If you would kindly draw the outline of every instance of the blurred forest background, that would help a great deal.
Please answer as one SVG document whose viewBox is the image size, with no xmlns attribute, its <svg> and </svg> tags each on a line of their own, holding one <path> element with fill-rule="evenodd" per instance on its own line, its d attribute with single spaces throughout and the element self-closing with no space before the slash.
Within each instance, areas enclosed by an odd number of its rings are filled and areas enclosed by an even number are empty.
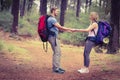
<svg viewBox="0 0 120 80">
<path fill-rule="evenodd" d="M 100 16 L 100 20 L 104 20 L 109 22 L 111 25 L 113 30 L 110 39 L 110 44 L 109 42 L 107 49 L 109 50 L 106 52 L 111 53 L 117 53 L 119 50 L 120 32 L 119 34 L 120 20 L 120 0 L 0 0 L 0 30 L 4 30 L 6 32 L 11 32 L 10 37 L 15 37 L 21 35 L 27 35 L 33 37 L 38 35 L 37 32 L 37 26 L 40 15 L 45 15 L 50 13 L 50 9 L 53 7 L 58 7 L 60 11 L 60 13 L 57 19 L 60 23 L 63 26 L 73 28 L 85 28 L 89 26 L 89 13 L 93 11 L 94 11 L 98 12 Z M 87 35 L 87 33 L 73 33 L 75 34 L 69 33 L 63 32 L 62 34 L 61 32 L 59 37 L 62 42 L 66 44 L 70 44 L 80 46 L 78 45 L 83 45 L 85 38 Z"/>
</svg>

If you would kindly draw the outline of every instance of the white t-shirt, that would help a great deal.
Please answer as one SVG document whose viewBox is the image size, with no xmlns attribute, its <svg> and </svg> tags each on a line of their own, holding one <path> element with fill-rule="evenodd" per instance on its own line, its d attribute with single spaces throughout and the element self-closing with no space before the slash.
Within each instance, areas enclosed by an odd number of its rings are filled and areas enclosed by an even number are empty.
<svg viewBox="0 0 120 80">
<path fill-rule="evenodd" d="M 99 28 L 95 28 L 93 32 L 93 30 L 89 31 L 89 32 L 88 36 L 91 37 L 95 37 L 97 33 L 98 29 Z M 94 34 L 94 32 L 95 32 L 95 33 Z"/>
</svg>

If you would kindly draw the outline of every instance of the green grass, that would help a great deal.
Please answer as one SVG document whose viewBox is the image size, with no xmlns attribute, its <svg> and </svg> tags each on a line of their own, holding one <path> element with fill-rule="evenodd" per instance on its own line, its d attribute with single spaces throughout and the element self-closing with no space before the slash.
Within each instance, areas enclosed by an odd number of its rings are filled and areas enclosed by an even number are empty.
<svg viewBox="0 0 120 80">
<path fill-rule="evenodd" d="M 24 48 L 22 48 L 18 46 L 14 45 L 16 44 L 11 44 L 4 41 L 0 40 L 0 54 L 5 54 L 3 55 L 8 54 L 9 54 L 13 56 L 14 56 L 15 59 L 19 59 L 26 62 L 27 61 L 28 62 L 32 60 L 32 56 L 31 56 L 29 51 Z"/>
<path fill-rule="evenodd" d="M 0 50 L 1 52 L 4 48 L 4 45 L 3 41 L 0 40 Z"/>
<path fill-rule="evenodd" d="M 110 54 L 107 56 L 105 57 L 109 59 L 108 60 L 112 63 L 113 61 L 117 63 L 119 63 L 120 66 L 120 57 L 119 59 L 120 54 L 119 53 L 117 54 Z"/>
<path fill-rule="evenodd" d="M 119 59 L 120 53 L 116 54 L 110 54 L 100 53 L 102 54 L 96 53 L 93 49 L 90 55 L 91 62 L 93 63 L 93 66 L 99 67 L 97 66 L 101 67 L 101 71 L 105 72 L 109 71 L 109 72 L 113 71 L 116 65 L 119 66 L 120 64 L 120 57 Z M 112 68 L 112 66 L 113 66 L 113 67 Z"/>
<path fill-rule="evenodd" d="M 26 54 L 30 52 L 25 49 L 17 46 L 16 46 L 12 44 L 7 43 L 2 40 L 0 40 L 0 51 L 11 53 L 19 53 Z"/>
<path fill-rule="evenodd" d="M 43 43 L 41 43 L 41 41 L 32 40 L 29 40 L 25 42 L 29 45 L 27 46 L 33 46 L 34 44 L 35 48 L 37 46 L 38 47 L 42 45 L 43 47 Z"/>
</svg>

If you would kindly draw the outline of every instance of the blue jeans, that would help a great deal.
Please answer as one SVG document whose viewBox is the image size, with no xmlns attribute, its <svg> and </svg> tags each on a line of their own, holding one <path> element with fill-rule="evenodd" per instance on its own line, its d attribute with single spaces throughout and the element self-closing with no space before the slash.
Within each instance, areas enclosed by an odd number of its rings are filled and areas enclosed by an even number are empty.
<svg viewBox="0 0 120 80">
<path fill-rule="evenodd" d="M 53 51 L 53 60 L 52 64 L 53 66 L 53 70 L 54 70 L 58 68 L 60 68 L 60 63 L 61 51 L 59 41 L 57 37 L 55 36 L 49 36 L 48 40 L 50 44 Z"/>
<path fill-rule="evenodd" d="M 85 67 L 89 67 L 90 61 L 90 56 L 89 56 L 92 49 L 95 44 L 95 43 L 89 40 L 86 40 L 84 51 L 84 65 Z"/>
</svg>

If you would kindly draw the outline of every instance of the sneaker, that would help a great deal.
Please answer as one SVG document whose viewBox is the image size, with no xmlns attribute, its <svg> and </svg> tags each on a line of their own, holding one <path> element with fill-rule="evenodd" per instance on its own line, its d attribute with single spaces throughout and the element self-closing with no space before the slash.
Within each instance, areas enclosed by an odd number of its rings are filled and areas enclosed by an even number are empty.
<svg viewBox="0 0 120 80">
<path fill-rule="evenodd" d="M 87 68 L 81 68 L 81 69 L 77 71 L 80 73 L 89 73 L 89 69 Z"/>
</svg>

